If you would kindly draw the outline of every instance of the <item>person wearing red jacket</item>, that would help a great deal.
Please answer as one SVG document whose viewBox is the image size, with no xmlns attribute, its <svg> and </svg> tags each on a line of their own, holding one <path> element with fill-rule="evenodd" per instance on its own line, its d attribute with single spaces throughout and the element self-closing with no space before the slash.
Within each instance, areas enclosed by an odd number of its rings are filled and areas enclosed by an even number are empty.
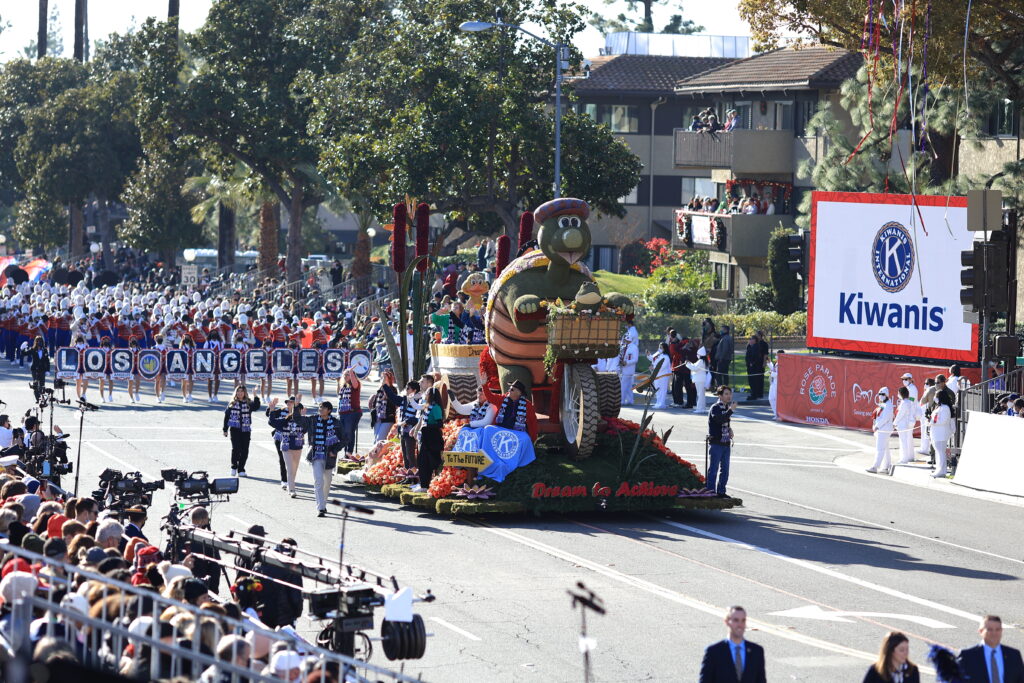
<svg viewBox="0 0 1024 683">
<path fill-rule="evenodd" d="M 207 342 L 207 336 L 200 325 L 191 324 L 187 332 L 187 336 L 191 338 L 194 343 L 194 348 L 204 348 Z"/>
<path fill-rule="evenodd" d="M 268 315 L 265 320 L 261 321 L 257 320 L 253 323 L 252 328 L 253 335 L 256 341 L 255 348 L 263 348 L 269 345 L 269 341 L 271 338 L 271 331 L 272 318 Z"/>
<path fill-rule="evenodd" d="M 281 318 L 277 323 L 271 325 L 270 331 L 271 335 L 271 344 L 273 348 L 284 348 L 287 344 L 291 333 L 291 329 L 287 323 Z"/>
<path fill-rule="evenodd" d="M 127 348 L 129 344 L 129 340 L 132 335 L 132 321 L 130 316 L 122 315 L 118 321 L 116 326 L 117 332 L 117 339 L 116 344 L 117 348 Z"/>
<path fill-rule="evenodd" d="M 517 379 L 509 385 L 508 390 L 504 396 L 494 394 L 488 388 L 485 392 L 485 398 L 496 406 L 497 410 L 494 425 L 517 431 L 524 431 L 529 434 L 531 441 L 536 441 L 538 434 L 538 424 L 534 404 L 525 397 L 525 386 Z"/>
</svg>

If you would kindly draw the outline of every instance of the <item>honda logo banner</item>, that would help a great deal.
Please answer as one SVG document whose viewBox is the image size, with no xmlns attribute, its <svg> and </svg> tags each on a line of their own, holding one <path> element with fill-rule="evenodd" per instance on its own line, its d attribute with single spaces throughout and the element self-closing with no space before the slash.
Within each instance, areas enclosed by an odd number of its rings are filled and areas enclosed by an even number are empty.
<svg viewBox="0 0 1024 683">
<path fill-rule="evenodd" d="M 830 192 L 813 192 L 812 203 L 808 291 L 807 347 L 943 361 L 979 362 L 977 326 L 962 321 L 960 297 L 960 252 L 971 249 L 974 234 L 967 230 L 967 210 L 965 197 L 925 196 Z"/>
<path fill-rule="evenodd" d="M 920 395 L 924 390 L 924 383 L 927 378 L 947 373 L 948 368 L 937 365 L 924 365 L 807 354 L 784 353 L 778 356 L 778 373 L 777 410 L 780 418 L 789 422 L 849 428 L 870 431 L 879 390 L 885 386 L 894 405 L 898 404 L 898 390 L 902 383 L 901 376 L 909 371 Z M 963 376 L 975 383 L 981 374 L 978 368 L 963 369 Z"/>
</svg>

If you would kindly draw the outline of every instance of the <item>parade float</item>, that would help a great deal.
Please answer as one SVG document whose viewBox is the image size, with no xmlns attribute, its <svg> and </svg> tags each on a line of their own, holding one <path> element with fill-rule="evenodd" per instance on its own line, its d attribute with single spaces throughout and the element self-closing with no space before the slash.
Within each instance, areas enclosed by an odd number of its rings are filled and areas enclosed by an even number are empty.
<svg viewBox="0 0 1024 683">
<path fill-rule="evenodd" d="M 587 203 L 577 199 L 557 199 L 522 217 L 519 237 L 520 255 L 509 262 L 509 238 L 499 238 L 497 274 L 486 295 L 485 344 L 429 344 L 429 354 L 447 414 L 443 429 L 445 465 L 426 490 L 410 491 L 417 472 L 405 469 L 396 429 L 387 441 L 377 442 L 361 462 L 340 463 L 347 480 L 367 486 L 370 490 L 441 514 L 460 514 L 610 510 L 726 509 L 742 503 L 736 498 L 721 498 L 704 489 L 704 478 L 698 468 L 667 448 L 669 433 L 656 434 L 645 408 L 640 424 L 619 418 L 621 391 L 618 373 L 596 371 L 596 361 L 619 355 L 623 331 L 635 312 L 628 297 L 615 293 L 602 294 L 582 260 L 590 250 Z M 486 400 L 497 406 L 498 424 L 472 430 L 453 404 L 468 405 L 478 398 L 482 386 Z M 395 241 L 404 241 L 406 207 L 395 206 Z M 515 429 L 500 427 L 504 406 L 519 405 Z M 418 258 L 405 269 L 402 288 L 416 289 L 412 271 L 424 262 Z M 386 339 L 394 357 L 409 358 L 394 339 Z M 509 404 L 509 390 L 514 386 L 522 389 L 523 400 Z M 416 371 L 415 348 L 411 350 L 413 358 L 395 369 Z M 650 399 L 650 387 L 642 385 L 636 389 Z M 426 254 L 426 245 L 417 244 L 417 255 Z M 411 292 L 414 313 L 420 296 Z M 534 220 L 541 226 L 533 241 Z"/>
</svg>

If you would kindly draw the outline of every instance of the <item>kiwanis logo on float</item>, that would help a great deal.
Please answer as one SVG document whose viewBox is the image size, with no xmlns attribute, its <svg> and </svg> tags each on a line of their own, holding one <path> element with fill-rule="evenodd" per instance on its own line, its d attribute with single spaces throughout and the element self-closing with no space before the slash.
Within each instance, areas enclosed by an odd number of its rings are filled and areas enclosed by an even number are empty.
<svg viewBox="0 0 1024 683">
<path fill-rule="evenodd" d="M 808 368 L 804 373 L 801 379 L 799 393 L 808 397 L 812 404 L 819 406 L 823 404 L 830 395 L 836 396 L 836 382 L 830 369 L 826 366 L 819 363 Z"/>
<path fill-rule="evenodd" d="M 872 263 L 875 279 L 883 290 L 890 293 L 898 292 L 904 289 L 910 281 L 914 268 L 914 251 L 910 233 L 903 225 L 895 221 L 890 221 L 881 227 L 875 237 L 872 252 Z"/>
</svg>

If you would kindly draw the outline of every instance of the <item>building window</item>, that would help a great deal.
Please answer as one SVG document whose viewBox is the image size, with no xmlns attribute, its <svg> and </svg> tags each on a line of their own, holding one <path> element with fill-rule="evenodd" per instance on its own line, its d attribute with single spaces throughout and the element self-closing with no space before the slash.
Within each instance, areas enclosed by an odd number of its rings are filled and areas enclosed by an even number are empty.
<svg viewBox="0 0 1024 683">
<path fill-rule="evenodd" d="M 628 205 L 634 205 L 638 204 L 638 184 L 626 195 L 620 199 L 620 203 Z"/>
<path fill-rule="evenodd" d="M 751 102 L 735 102 L 732 108 L 737 111 L 737 122 L 735 127 L 741 129 L 747 129 L 751 128 Z"/>
<path fill-rule="evenodd" d="M 817 135 L 817 131 L 808 131 L 808 124 L 817 111 L 817 102 L 810 100 L 805 100 L 797 103 L 796 135 L 804 137 L 812 137 Z"/>
<path fill-rule="evenodd" d="M 713 269 L 713 284 L 712 289 L 717 290 L 724 290 L 728 291 L 730 288 L 730 275 L 731 265 L 723 263 L 712 263 Z"/>
<path fill-rule="evenodd" d="M 639 132 L 639 105 L 619 105 L 585 104 L 585 112 L 598 123 L 608 125 L 612 132 L 626 134 Z"/>
<path fill-rule="evenodd" d="M 708 197 L 719 198 L 718 185 L 709 178 L 681 177 L 681 204 L 686 205 L 696 196 L 704 198 Z"/>
<path fill-rule="evenodd" d="M 617 272 L 616 268 L 617 262 L 617 247 L 606 245 L 594 245 L 591 250 L 590 267 L 592 271 L 603 270 L 611 272 Z"/>
<path fill-rule="evenodd" d="M 1016 135 L 1017 127 L 1017 119 L 1013 101 L 1006 99 L 1002 99 L 995 104 L 993 111 L 989 118 L 988 125 L 988 134 L 995 136 L 1012 136 Z"/>
<path fill-rule="evenodd" d="M 774 102 L 774 113 L 773 128 L 776 130 L 793 130 L 793 111 L 794 107 L 792 102 Z"/>
</svg>

